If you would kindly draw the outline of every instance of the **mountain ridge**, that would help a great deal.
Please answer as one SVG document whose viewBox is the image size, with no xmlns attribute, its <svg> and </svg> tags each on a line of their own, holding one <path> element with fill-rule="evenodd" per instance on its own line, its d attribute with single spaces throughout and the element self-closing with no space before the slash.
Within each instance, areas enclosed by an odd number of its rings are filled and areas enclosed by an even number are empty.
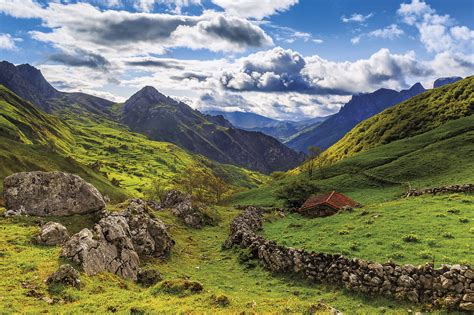
<svg viewBox="0 0 474 315">
<path fill-rule="evenodd" d="M 358 123 L 394 105 L 419 94 L 425 91 L 424 87 L 419 83 L 415 83 L 410 89 L 398 91 L 384 88 L 379 89 L 371 93 L 364 93 L 353 95 L 350 101 L 343 106 L 338 113 L 333 115 L 319 125 L 305 133 L 301 134 L 297 137 L 290 140 L 286 144 L 293 149 L 306 152 L 309 146 L 316 146 L 325 150 L 340 139 Z"/>
<path fill-rule="evenodd" d="M 192 152 L 201 154 L 211 159 L 224 163 L 230 163 L 266 173 L 279 170 L 287 170 L 301 163 L 303 156 L 283 145 L 277 140 L 263 133 L 246 131 L 234 127 L 224 118 L 212 118 L 190 107 L 186 104 L 165 96 L 152 87 L 144 87 L 129 98 L 123 105 L 122 110 L 121 121 L 134 131 L 142 133 L 155 140 L 171 142 L 180 146 Z"/>
</svg>

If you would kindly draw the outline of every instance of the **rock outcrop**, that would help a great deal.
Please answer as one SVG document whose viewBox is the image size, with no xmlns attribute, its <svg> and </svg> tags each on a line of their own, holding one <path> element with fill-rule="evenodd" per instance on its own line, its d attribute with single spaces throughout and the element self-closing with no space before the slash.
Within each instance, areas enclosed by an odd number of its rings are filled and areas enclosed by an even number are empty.
<svg viewBox="0 0 474 315">
<path fill-rule="evenodd" d="M 72 236 L 70 240 L 64 245 L 61 255 L 80 265 L 88 276 L 103 272 L 110 272 L 127 279 L 137 280 L 140 261 L 139 256 L 163 257 L 169 253 L 174 243 L 167 231 L 166 227 L 160 220 L 154 219 L 148 211 L 144 201 L 137 199 L 132 199 L 124 212 L 108 213 L 96 224 L 92 230 L 84 229 Z"/>
<path fill-rule="evenodd" d="M 169 208 L 172 213 L 179 218 L 188 226 L 195 228 L 202 228 L 204 225 L 211 224 L 212 219 L 204 213 L 197 207 L 193 206 L 193 204 L 190 196 L 179 191 L 175 190 L 169 190 L 165 195 L 162 201 L 161 206 L 163 208 Z"/>
<path fill-rule="evenodd" d="M 59 269 L 47 278 L 45 282 L 49 285 L 55 284 L 59 284 L 72 286 L 78 288 L 80 285 L 79 272 L 70 265 L 68 264 L 64 264 L 59 267 Z"/>
<path fill-rule="evenodd" d="M 39 234 L 35 238 L 37 243 L 43 245 L 49 245 L 51 246 L 63 244 L 65 242 L 70 238 L 67 228 L 61 224 L 56 222 L 48 222 L 41 226 Z"/>
<path fill-rule="evenodd" d="M 95 212 L 104 208 L 105 204 L 104 198 L 96 188 L 76 175 L 60 172 L 47 172 L 36 171 L 17 173 L 6 177 L 4 181 L 4 196 L 6 208 L 15 212 L 23 212 L 24 214 L 38 216 L 65 216 Z"/>
<path fill-rule="evenodd" d="M 440 268 L 436 269 L 430 264 L 419 266 L 406 265 L 402 266 L 390 262 L 381 264 L 358 259 L 350 259 L 343 256 L 311 252 L 277 245 L 274 241 L 270 241 L 255 233 L 262 229 L 262 213 L 250 206 L 243 214 L 235 218 L 231 224 L 229 237 L 225 243 L 223 248 L 229 248 L 235 245 L 249 250 L 253 258 L 257 258 L 265 268 L 273 272 L 288 274 L 292 273 L 315 282 L 324 282 L 368 295 L 383 295 L 399 299 L 405 299 L 415 303 L 424 303 L 455 310 L 470 311 L 474 308 L 473 302 L 474 282 L 474 270 L 468 266 L 456 265 L 450 266 L 444 265 Z"/>
</svg>

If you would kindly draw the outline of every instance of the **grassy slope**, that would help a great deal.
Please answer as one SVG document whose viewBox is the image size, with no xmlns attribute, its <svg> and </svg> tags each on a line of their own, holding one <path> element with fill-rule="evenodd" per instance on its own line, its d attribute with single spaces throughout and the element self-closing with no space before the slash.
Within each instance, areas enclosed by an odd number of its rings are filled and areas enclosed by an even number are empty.
<svg viewBox="0 0 474 315">
<path fill-rule="evenodd" d="M 384 262 L 390 259 L 401 264 L 421 264 L 434 261 L 438 267 L 442 263 L 453 264 L 457 263 L 474 264 L 474 245 L 472 241 L 474 237 L 474 196 L 464 195 L 444 195 L 435 197 L 429 196 L 404 199 L 372 204 L 363 208 L 350 212 L 341 213 L 328 217 L 309 220 L 297 214 L 291 214 L 284 218 L 265 225 L 265 235 L 269 238 L 288 246 L 329 253 L 341 253 L 350 257 L 357 257 L 379 262 Z M 403 241 L 405 235 L 415 235 L 419 238 L 419 242 L 413 243 Z M 469 219 L 467 223 L 463 219 Z"/>
<path fill-rule="evenodd" d="M 474 182 L 474 128 L 474 116 L 470 116 L 451 121 L 435 129 L 420 135 L 397 141 L 371 149 L 341 161 L 324 169 L 324 179 L 317 175 L 314 181 L 324 190 L 337 190 L 345 193 L 364 204 L 369 204 L 399 197 L 407 188 L 408 181 L 414 187 L 424 187 L 448 184 Z M 306 176 L 306 174 L 290 174 L 284 179 L 256 189 L 234 195 L 228 202 L 232 204 L 255 204 L 267 206 L 279 205 L 280 201 L 275 199 L 274 193 L 280 186 Z"/>
<path fill-rule="evenodd" d="M 125 199 L 125 192 L 111 185 L 109 180 L 69 157 L 75 145 L 75 140 L 70 128 L 55 116 L 46 114 L 29 103 L 23 100 L 7 89 L 0 85 L 0 175 L 1 179 L 15 172 L 39 170 L 46 171 L 61 170 L 77 174 L 93 184 L 114 201 L 119 201 Z M 0 180 L 0 192 L 3 188 L 3 180 Z"/>
<path fill-rule="evenodd" d="M 474 75 L 458 82 L 428 91 L 390 108 L 362 122 L 355 127 L 339 141 L 323 153 L 322 157 L 325 161 L 334 162 L 374 147 L 423 133 L 438 127 L 451 120 L 470 115 L 474 113 Z"/>
<path fill-rule="evenodd" d="M 169 185 L 174 177 L 188 165 L 210 169 L 236 189 L 253 188 L 265 181 L 266 177 L 258 173 L 249 171 L 238 167 L 216 163 L 195 155 L 190 154 L 176 146 L 169 143 L 148 140 L 145 136 L 130 132 L 123 126 L 101 116 L 84 111 L 80 106 L 71 104 L 61 115 L 61 119 L 43 112 L 0 85 L 0 138 L 4 139 L 0 147 L 0 158 L 3 162 L 0 166 L 0 179 L 17 171 L 44 170 L 62 170 L 78 174 L 98 187 L 103 193 L 108 195 L 114 200 L 122 200 L 126 194 L 138 195 L 147 187 L 152 179 L 158 179 L 165 185 Z M 88 166 L 97 161 L 102 163 L 100 171 L 108 176 L 92 171 Z M 122 183 L 120 189 L 109 184 L 113 177 Z M 0 180 L 0 190 L 2 185 Z"/>
<path fill-rule="evenodd" d="M 243 311 L 263 313 L 301 313 L 308 312 L 310 306 L 323 302 L 344 311 L 358 310 L 359 314 L 376 313 L 382 307 L 393 312 L 400 313 L 409 308 L 415 309 L 419 308 L 381 298 L 368 298 L 338 290 L 328 286 L 312 284 L 300 280 L 271 275 L 259 267 L 248 269 L 238 262 L 238 250 L 222 251 L 220 247 L 227 236 L 230 220 L 237 215 L 239 211 L 222 208 L 216 209 L 221 217 L 220 225 L 197 230 L 186 228 L 167 211 L 161 211 L 154 213 L 167 224 L 176 243 L 171 256 L 166 262 L 153 259 L 145 261 L 145 268 L 154 268 L 160 271 L 166 280 L 181 278 L 187 278 L 202 283 L 204 287 L 203 293 L 183 297 L 161 293 L 153 295 L 154 288 L 145 289 L 110 274 L 103 274 L 89 277 L 81 274 L 82 290 L 68 288 L 59 293 L 48 292 L 43 280 L 59 266 L 59 247 L 45 247 L 33 245 L 29 240 L 38 229 L 34 226 L 35 218 L 0 218 L 0 254 L 2 255 L 1 272 L 10 276 L 0 278 L 0 312 L 21 312 L 36 313 L 47 310 L 54 313 L 74 313 L 109 312 L 113 309 L 121 313 L 127 313 L 133 308 L 152 312 L 219 313 L 239 313 Z M 68 298 L 72 302 L 50 305 L 43 301 L 25 295 L 33 287 L 46 296 Z M 59 220 L 74 232 L 93 223 L 86 217 L 76 218 L 72 217 Z M 213 305 L 211 299 L 212 294 L 223 294 L 230 298 L 231 304 L 224 308 Z M 27 288 L 21 287 L 22 282 Z"/>
</svg>

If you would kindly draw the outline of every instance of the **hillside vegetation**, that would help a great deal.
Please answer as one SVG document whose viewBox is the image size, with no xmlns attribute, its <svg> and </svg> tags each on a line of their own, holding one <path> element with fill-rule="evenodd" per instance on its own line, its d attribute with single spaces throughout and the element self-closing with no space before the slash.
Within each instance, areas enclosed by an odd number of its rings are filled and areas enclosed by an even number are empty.
<svg viewBox="0 0 474 315">
<path fill-rule="evenodd" d="M 322 172 L 316 171 L 311 181 L 323 191 L 336 190 L 345 193 L 364 204 L 397 198 L 405 192 L 409 186 L 417 188 L 462 183 L 474 182 L 474 124 L 474 115 L 451 121 L 425 133 L 376 147 L 322 168 Z M 282 178 L 262 187 L 234 195 L 227 201 L 232 204 L 254 204 L 266 206 L 276 206 L 281 205 L 282 201 L 276 199 L 276 191 L 289 184 L 307 179 L 307 174 L 298 169 L 285 174 Z"/>
<path fill-rule="evenodd" d="M 454 83 L 431 90 L 392 107 L 360 123 L 339 141 L 323 153 L 322 158 L 327 162 L 334 162 L 374 147 L 417 135 L 433 129 L 451 120 L 474 114 L 474 77 L 469 77 Z"/>
<path fill-rule="evenodd" d="M 200 156 L 192 154 L 170 143 L 149 140 L 146 136 L 131 132 L 124 126 L 106 118 L 102 115 L 84 111 L 82 105 L 74 103 L 56 112 L 57 116 L 47 114 L 35 106 L 19 97 L 5 87 L 0 87 L 0 137 L 2 141 L 0 147 L 0 174 L 1 178 L 0 187 L 4 177 L 16 172 L 23 171 L 41 170 L 45 171 L 60 170 L 78 174 L 95 185 L 113 200 L 123 200 L 125 195 L 140 196 L 155 182 L 159 185 L 169 188 L 174 185 L 175 180 L 183 176 L 183 172 L 189 167 L 201 169 L 226 183 L 228 193 L 234 191 L 258 186 L 266 180 L 266 176 L 236 166 L 217 163 Z"/>
</svg>

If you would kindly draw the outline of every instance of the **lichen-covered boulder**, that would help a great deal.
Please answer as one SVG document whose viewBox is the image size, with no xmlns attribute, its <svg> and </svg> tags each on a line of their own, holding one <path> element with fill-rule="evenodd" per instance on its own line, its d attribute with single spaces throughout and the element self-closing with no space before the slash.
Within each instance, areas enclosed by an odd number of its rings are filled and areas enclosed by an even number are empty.
<svg viewBox="0 0 474 315">
<path fill-rule="evenodd" d="M 163 199 L 161 204 L 161 208 L 170 208 L 171 213 L 182 220 L 186 225 L 195 228 L 201 228 L 205 225 L 210 224 L 212 220 L 204 213 L 197 207 L 193 206 L 191 196 L 176 190 L 169 190 L 165 195 Z"/>
<path fill-rule="evenodd" d="M 78 288 L 80 285 L 79 272 L 70 265 L 68 264 L 64 264 L 59 267 L 59 269 L 47 278 L 45 282 L 49 285 L 55 284 L 59 284 L 72 286 Z"/>
<path fill-rule="evenodd" d="M 140 199 L 132 199 L 124 212 L 115 214 L 116 215 L 122 216 L 126 219 L 131 231 L 131 237 L 133 245 L 137 253 L 142 256 L 164 257 L 170 252 L 175 243 L 169 234 L 165 225 L 161 220 L 154 218 L 152 214 L 148 210 L 146 202 Z"/>
<path fill-rule="evenodd" d="M 69 239 L 69 234 L 67 228 L 61 224 L 56 222 L 48 222 L 40 227 L 40 231 L 36 238 L 37 243 L 43 245 L 50 245 L 52 246 L 61 244 L 65 242 Z"/>
<path fill-rule="evenodd" d="M 47 172 L 35 171 L 18 173 L 6 177 L 4 181 L 4 196 L 6 207 L 9 210 L 35 216 L 64 216 L 94 212 L 102 209 L 106 206 L 104 199 L 100 192 L 92 185 L 83 180 L 82 178 L 76 175 L 62 172 Z"/>
<path fill-rule="evenodd" d="M 169 253 L 174 244 L 163 222 L 155 218 L 149 213 L 145 201 L 138 199 L 132 199 L 125 211 L 107 213 L 91 230 L 85 229 L 74 235 L 64 246 L 61 255 L 80 265 L 89 276 L 103 271 L 114 273 L 126 279 L 137 280 L 139 273 L 140 256 L 163 257 Z"/>
</svg>

